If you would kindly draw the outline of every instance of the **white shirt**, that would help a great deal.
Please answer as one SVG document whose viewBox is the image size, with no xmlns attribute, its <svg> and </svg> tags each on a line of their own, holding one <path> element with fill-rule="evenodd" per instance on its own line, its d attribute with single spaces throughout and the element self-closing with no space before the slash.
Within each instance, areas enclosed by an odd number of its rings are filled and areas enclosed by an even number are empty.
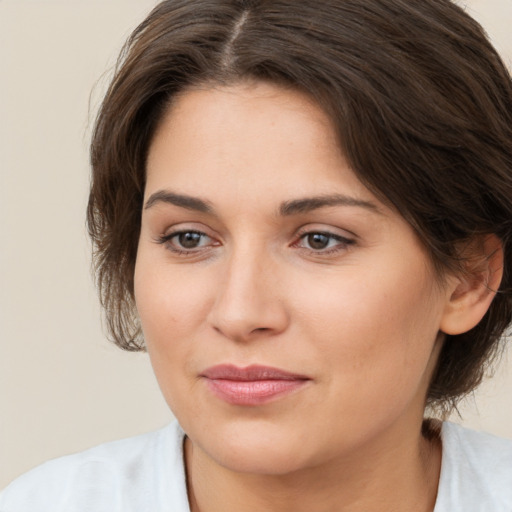
<svg viewBox="0 0 512 512">
<path fill-rule="evenodd" d="M 172 423 L 163 429 L 155 432 L 98 446 L 84 452 L 49 461 L 17 479 L 0 494 L 0 512 L 189 512 L 183 458 L 183 432 L 177 423 Z M 444 423 L 441 432 L 443 447 L 441 474 L 435 512 L 512 512 L 512 441 L 469 430 L 450 423 Z"/>
</svg>

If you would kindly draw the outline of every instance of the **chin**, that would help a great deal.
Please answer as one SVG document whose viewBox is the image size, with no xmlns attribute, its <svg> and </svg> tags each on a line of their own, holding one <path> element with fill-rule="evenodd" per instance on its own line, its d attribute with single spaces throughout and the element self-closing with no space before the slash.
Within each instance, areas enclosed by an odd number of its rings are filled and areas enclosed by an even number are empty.
<svg viewBox="0 0 512 512">
<path fill-rule="evenodd" d="M 246 429 L 238 430 L 228 429 L 223 432 L 213 432 L 207 437 L 200 435 L 197 439 L 191 438 L 193 444 L 197 446 L 212 460 L 219 465 L 229 470 L 241 473 L 278 476 L 292 473 L 305 468 L 310 465 L 308 454 L 308 447 L 299 439 L 291 439 L 289 430 L 278 432 L 268 429 L 253 429 L 251 433 Z"/>
<path fill-rule="evenodd" d="M 282 476 L 293 473 L 306 468 L 308 465 L 304 459 L 303 453 L 299 458 L 300 448 L 288 450 L 284 447 L 268 446 L 263 446 L 259 442 L 256 446 L 238 448 L 212 453 L 210 455 L 218 464 L 231 471 L 242 473 L 257 475 L 263 475 Z"/>
</svg>

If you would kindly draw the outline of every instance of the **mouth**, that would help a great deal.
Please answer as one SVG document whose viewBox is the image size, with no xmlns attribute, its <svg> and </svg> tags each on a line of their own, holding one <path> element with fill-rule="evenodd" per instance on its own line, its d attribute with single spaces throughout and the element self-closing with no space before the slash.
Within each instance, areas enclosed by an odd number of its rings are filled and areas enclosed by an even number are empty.
<svg viewBox="0 0 512 512">
<path fill-rule="evenodd" d="M 274 401 L 300 389 L 310 382 L 311 378 L 304 375 L 295 374 L 277 368 L 255 365 L 244 367 L 239 367 L 232 365 L 218 365 L 210 368 L 201 373 L 200 377 L 204 379 L 211 392 L 222 400 L 232 405 L 255 406 Z"/>
</svg>

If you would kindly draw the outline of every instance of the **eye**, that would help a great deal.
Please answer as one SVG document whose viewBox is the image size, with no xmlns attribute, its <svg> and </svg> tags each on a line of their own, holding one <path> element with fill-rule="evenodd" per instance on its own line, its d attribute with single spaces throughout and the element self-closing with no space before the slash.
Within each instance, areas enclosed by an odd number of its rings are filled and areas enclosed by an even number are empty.
<svg viewBox="0 0 512 512">
<path fill-rule="evenodd" d="M 327 232 L 308 232 L 301 235 L 299 240 L 296 245 L 301 248 L 320 253 L 330 253 L 345 249 L 350 245 L 355 244 L 354 240 L 335 234 Z"/>
<path fill-rule="evenodd" d="M 163 236 L 158 239 L 157 242 L 165 245 L 170 250 L 180 254 L 193 252 L 199 249 L 214 245 L 213 239 L 204 233 L 199 231 L 187 230 L 175 232 Z"/>
<path fill-rule="evenodd" d="M 178 233 L 171 238 L 181 247 L 187 249 L 194 249 L 203 245 L 204 245 L 205 241 L 206 235 L 196 232 L 185 232 L 181 233 Z"/>
</svg>

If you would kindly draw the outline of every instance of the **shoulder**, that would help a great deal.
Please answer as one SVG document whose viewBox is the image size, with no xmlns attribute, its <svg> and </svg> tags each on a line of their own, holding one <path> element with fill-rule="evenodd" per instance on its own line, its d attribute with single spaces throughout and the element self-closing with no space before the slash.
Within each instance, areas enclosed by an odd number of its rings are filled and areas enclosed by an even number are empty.
<svg viewBox="0 0 512 512">
<path fill-rule="evenodd" d="M 442 428 L 443 456 L 438 499 L 440 503 L 434 512 L 461 510 L 469 511 L 492 510 L 494 512 L 510 512 L 512 508 L 512 440 L 500 438 L 490 434 L 474 431 L 446 421 Z"/>
<path fill-rule="evenodd" d="M 151 500 L 155 500 L 152 510 L 160 510 L 160 503 L 176 501 L 186 496 L 182 449 L 183 433 L 176 422 L 158 431 L 104 444 L 80 453 L 59 458 L 45 463 L 20 477 L 7 487 L 0 495 L 0 512 L 113 512 L 146 510 Z M 173 482 L 173 486 L 161 485 L 161 481 Z"/>
</svg>

